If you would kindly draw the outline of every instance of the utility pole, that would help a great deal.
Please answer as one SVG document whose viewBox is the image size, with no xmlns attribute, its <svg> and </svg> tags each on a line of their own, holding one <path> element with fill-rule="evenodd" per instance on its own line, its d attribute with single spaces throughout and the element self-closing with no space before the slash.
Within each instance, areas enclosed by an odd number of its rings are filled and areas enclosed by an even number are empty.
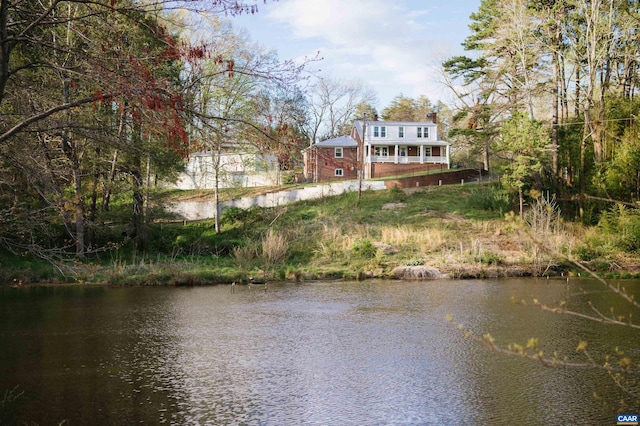
<svg viewBox="0 0 640 426">
<path fill-rule="evenodd" d="M 358 190 L 357 205 L 359 205 L 361 198 L 362 188 L 362 184 L 364 169 L 364 149 L 365 143 L 367 122 L 366 121 L 366 112 L 363 115 L 363 121 L 362 144 L 358 148 Z"/>
</svg>

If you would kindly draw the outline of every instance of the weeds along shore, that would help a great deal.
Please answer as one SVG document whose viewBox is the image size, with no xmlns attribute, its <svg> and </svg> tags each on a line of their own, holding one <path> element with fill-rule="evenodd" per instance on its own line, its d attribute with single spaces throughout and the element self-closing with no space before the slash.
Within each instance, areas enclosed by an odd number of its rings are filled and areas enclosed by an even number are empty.
<svg viewBox="0 0 640 426">
<path fill-rule="evenodd" d="M 631 213 L 618 210 L 613 224 L 613 214 L 604 215 L 608 222 L 587 226 L 575 221 L 562 210 L 571 208 L 544 198 L 532 198 L 522 218 L 512 213 L 512 201 L 494 183 L 476 185 L 451 185 L 408 190 L 364 191 L 359 201 L 355 192 L 271 208 L 226 209 L 221 216 L 221 231 L 216 233 L 214 220 L 188 223 L 159 221 L 149 224 L 149 245 L 145 251 L 135 250 L 130 241 L 120 237 L 111 249 L 100 251 L 86 258 L 54 263 L 33 257 L 3 253 L 0 283 L 14 286 L 38 283 L 83 283 L 117 285 L 204 285 L 245 282 L 251 279 L 297 281 L 327 279 L 403 278 L 393 273 L 399 267 L 424 267 L 434 269 L 451 278 L 479 278 L 525 276 L 556 276 L 577 273 L 564 256 L 581 261 L 604 276 L 639 277 L 640 259 L 636 250 L 625 250 L 625 240 L 630 238 L 627 231 L 619 230 L 626 223 L 640 223 L 640 219 Z M 114 237 L 123 234 L 117 229 L 113 229 Z"/>
</svg>

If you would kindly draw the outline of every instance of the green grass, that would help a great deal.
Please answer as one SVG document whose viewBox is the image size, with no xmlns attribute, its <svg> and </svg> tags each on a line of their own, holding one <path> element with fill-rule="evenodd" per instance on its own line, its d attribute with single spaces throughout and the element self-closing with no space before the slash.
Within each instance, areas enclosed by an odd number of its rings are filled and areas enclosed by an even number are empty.
<svg viewBox="0 0 640 426">
<path fill-rule="evenodd" d="M 213 220 L 187 223 L 159 221 L 149 225 L 150 241 L 145 252 L 135 250 L 131 241 L 122 237 L 118 227 L 103 233 L 102 239 L 110 241 L 113 248 L 67 266 L 65 277 L 59 277 L 51 264 L 35 259 L 4 254 L 0 277 L 8 284 L 19 275 L 26 281 L 71 280 L 86 283 L 106 283 L 118 285 L 198 285 L 247 280 L 250 276 L 270 279 L 293 280 L 325 278 L 360 279 L 364 277 L 389 277 L 395 266 L 425 265 L 438 268 L 455 276 L 489 276 L 506 273 L 512 266 L 531 274 L 543 273 L 550 261 L 533 243 L 518 233 L 518 225 L 503 218 L 504 201 L 491 184 L 434 186 L 408 190 L 363 191 L 361 201 L 355 192 L 271 208 L 229 209 L 223 215 L 221 232 L 216 234 Z M 577 227 L 571 232 L 559 229 L 544 238 L 565 252 L 578 252 L 583 244 L 578 237 L 586 233 Z M 182 198 L 184 193 L 165 193 L 163 197 Z M 386 208 L 391 202 L 395 208 Z"/>
</svg>

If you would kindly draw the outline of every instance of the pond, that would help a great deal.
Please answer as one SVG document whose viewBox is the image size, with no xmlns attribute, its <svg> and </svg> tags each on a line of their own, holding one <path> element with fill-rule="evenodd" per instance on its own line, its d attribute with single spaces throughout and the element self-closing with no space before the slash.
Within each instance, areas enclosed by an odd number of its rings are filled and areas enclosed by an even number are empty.
<svg viewBox="0 0 640 426">
<path fill-rule="evenodd" d="M 504 279 L 500 280 L 444 280 L 424 282 L 393 281 L 274 283 L 267 286 L 224 286 L 181 288 L 67 286 L 0 289 L 0 424 L 135 424 L 362 425 L 421 424 L 614 424 L 621 393 L 605 373 L 544 367 L 536 362 L 496 353 L 471 340 L 444 318 L 449 314 L 479 335 L 490 332 L 498 344 L 523 343 L 535 336 L 546 353 L 558 352 L 582 361 L 575 348 L 582 339 L 589 342 L 590 355 L 600 357 L 600 348 L 620 347 L 640 358 L 638 332 L 542 311 L 530 303 L 535 298 L 551 303 L 570 295 L 571 305 L 581 310 L 590 299 L 607 308 L 617 303 L 596 281 L 581 280 Z M 625 281 L 627 288 L 640 290 L 639 281 Z"/>
</svg>

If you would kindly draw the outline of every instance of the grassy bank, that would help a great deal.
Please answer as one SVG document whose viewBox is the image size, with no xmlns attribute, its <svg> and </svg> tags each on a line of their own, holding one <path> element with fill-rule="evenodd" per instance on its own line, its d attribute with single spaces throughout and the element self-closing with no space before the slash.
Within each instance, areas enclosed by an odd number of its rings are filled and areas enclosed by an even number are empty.
<svg viewBox="0 0 640 426">
<path fill-rule="evenodd" d="M 526 217 L 526 224 L 509 214 L 509 200 L 489 184 L 478 185 L 429 187 L 411 190 L 364 191 L 360 203 L 353 193 L 273 208 L 227 209 L 222 218 L 222 233 L 215 234 L 213 221 L 179 224 L 159 221 L 149 226 L 150 244 L 144 253 L 133 251 L 131 242 L 123 241 L 111 250 L 96 254 L 86 261 L 68 263 L 55 267 L 48 262 L 3 254 L 0 282 L 7 283 L 60 281 L 122 285 L 198 285 L 257 279 L 281 280 L 342 279 L 362 279 L 372 277 L 392 277 L 392 271 L 398 266 L 427 266 L 455 278 L 558 275 L 572 272 L 573 267 L 542 249 L 540 241 L 549 249 L 578 258 L 591 252 L 588 229 L 560 219 L 558 207 L 543 202 L 531 205 Z M 586 259 L 601 273 L 629 276 L 637 273 L 638 257 L 611 250 Z"/>
</svg>

